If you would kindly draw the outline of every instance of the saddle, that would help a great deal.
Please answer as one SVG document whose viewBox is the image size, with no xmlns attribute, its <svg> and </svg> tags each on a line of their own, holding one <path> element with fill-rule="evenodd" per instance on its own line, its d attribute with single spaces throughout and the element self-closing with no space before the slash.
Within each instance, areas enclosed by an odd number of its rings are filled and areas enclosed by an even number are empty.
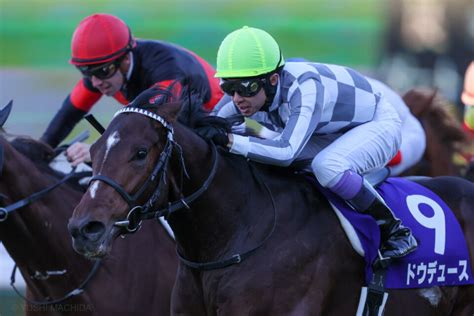
<svg viewBox="0 0 474 316">
<path fill-rule="evenodd" d="M 80 163 L 75 170 L 77 177 L 74 177 L 78 183 L 82 188 L 87 189 L 89 182 L 89 180 L 92 175 L 92 168 L 88 165 L 84 163 Z M 72 170 L 71 164 L 68 162 L 67 158 L 63 152 L 56 156 L 49 164 L 50 168 L 58 172 L 64 174 L 69 174 Z"/>
</svg>

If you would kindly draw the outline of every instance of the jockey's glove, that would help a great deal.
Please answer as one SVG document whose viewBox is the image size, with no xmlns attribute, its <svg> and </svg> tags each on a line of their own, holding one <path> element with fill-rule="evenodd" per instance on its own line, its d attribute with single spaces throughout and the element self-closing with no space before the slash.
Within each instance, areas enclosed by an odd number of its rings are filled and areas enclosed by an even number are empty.
<svg viewBox="0 0 474 316">
<path fill-rule="evenodd" d="M 194 127 L 196 132 L 201 136 L 207 139 L 211 140 L 216 144 L 224 147 L 228 144 L 229 140 L 228 135 L 231 131 L 231 122 L 224 118 L 216 116 L 206 116 L 196 121 Z"/>
<path fill-rule="evenodd" d="M 201 136 L 206 139 L 208 139 L 214 142 L 214 144 L 221 146 L 226 147 L 229 141 L 228 134 L 226 130 L 223 127 L 210 125 L 208 126 L 203 126 L 195 129 L 196 132 Z"/>
</svg>

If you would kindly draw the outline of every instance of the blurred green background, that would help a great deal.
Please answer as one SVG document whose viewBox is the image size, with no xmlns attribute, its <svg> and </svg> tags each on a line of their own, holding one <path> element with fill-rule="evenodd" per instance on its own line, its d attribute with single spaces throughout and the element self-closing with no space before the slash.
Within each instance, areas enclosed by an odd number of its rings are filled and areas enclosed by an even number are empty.
<svg viewBox="0 0 474 316">
<path fill-rule="evenodd" d="M 161 39 L 177 43 L 196 52 L 213 64 L 220 41 L 231 31 L 244 25 L 259 27 L 268 31 L 279 41 L 285 56 L 298 56 L 325 62 L 338 63 L 356 66 L 374 66 L 378 55 L 381 32 L 384 26 L 383 1 L 369 0 L 334 0 L 330 1 L 312 0 L 242 0 L 236 1 L 200 0 L 159 0 L 109 1 L 105 0 L 87 1 L 69 0 L 65 1 L 49 0 L 0 0 L 1 8 L 0 39 L 1 46 L 0 61 L 2 67 L 28 66 L 46 68 L 54 67 L 61 68 L 68 67 L 68 63 L 70 39 L 76 25 L 86 16 L 95 12 L 107 12 L 118 16 L 127 22 L 136 37 Z"/>
<path fill-rule="evenodd" d="M 163 0 L 159 1 L 141 0 L 128 1 L 114 0 L 79 1 L 75 0 L 62 1 L 56 0 L 0 0 L 0 104 L 6 104 L 10 99 L 14 99 L 14 108 L 6 129 L 11 132 L 39 137 L 80 76 L 76 69 L 69 64 L 70 42 L 74 29 L 84 17 L 97 12 L 104 12 L 116 15 L 128 23 L 135 37 L 170 41 L 192 50 L 214 65 L 219 44 L 228 33 L 244 25 L 262 28 L 271 33 L 279 42 L 285 57 L 301 57 L 320 62 L 342 64 L 369 71 L 375 67 L 380 59 L 386 9 L 382 2 L 374 0 L 296 0 L 292 1 L 274 0 L 243 0 L 237 1 L 197 0 Z M 112 99 L 103 97 L 92 111 L 104 124 L 108 123 L 112 115 L 119 107 Z M 89 126 L 85 122 L 79 124 L 68 139 Z M 94 133 L 89 142 L 96 138 L 98 134 Z"/>
</svg>

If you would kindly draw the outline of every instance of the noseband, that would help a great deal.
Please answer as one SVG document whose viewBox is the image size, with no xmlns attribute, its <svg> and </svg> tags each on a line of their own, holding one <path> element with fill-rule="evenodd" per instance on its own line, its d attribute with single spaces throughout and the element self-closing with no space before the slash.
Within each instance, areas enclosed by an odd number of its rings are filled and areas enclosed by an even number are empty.
<svg viewBox="0 0 474 316">
<path fill-rule="evenodd" d="M 174 131 L 171 125 L 162 117 L 150 111 L 140 108 L 127 106 L 121 109 L 114 116 L 124 113 L 135 113 L 144 115 L 157 121 L 167 129 L 167 141 L 163 150 L 152 172 L 144 183 L 135 194 L 131 195 L 113 179 L 107 176 L 100 174 L 93 176 L 90 180 L 89 185 L 96 180 L 104 182 L 114 188 L 127 203 L 130 209 L 125 220 L 115 222 L 114 226 L 122 228 L 127 233 L 132 233 L 137 231 L 141 226 L 141 222 L 145 219 L 158 218 L 162 216 L 166 217 L 173 212 L 184 207 L 189 208 L 188 204 L 192 202 L 206 190 L 215 175 L 217 167 L 217 151 L 214 145 L 212 145 L 213 167 L 208 177 L 201 187 L 201 188 L 189 196 L 169 204 L 167 208 L 155 211 L 151 210 L 156 201 L 159 199 L 162 187 L 165 182 L 165 177 L 168 164 L 174 149 L 177 149 L 180 153 L 181 165 L 185 173 L 184 162 L 181 152 L 181 148 L 173 139 Z M 137 205 L 137 202 L 150 185 L 154 184 L 159 178 L 159 181 L 151 197 L 142 205 Z"/>
</svg>

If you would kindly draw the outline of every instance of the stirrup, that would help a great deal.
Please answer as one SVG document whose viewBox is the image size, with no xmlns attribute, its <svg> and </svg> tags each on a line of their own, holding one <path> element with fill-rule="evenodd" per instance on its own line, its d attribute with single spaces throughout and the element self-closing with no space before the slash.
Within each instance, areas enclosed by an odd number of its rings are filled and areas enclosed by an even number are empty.
<svg viewBox="0 0 474 316">
<path fill-rule="evenodd" d="M 372 265 L 374 270 L 385 269 L 392 263 L 393 259 L 394 258 L 388 257 L 384 257 L 381 252 L 382 251 L 378 250 L 377 256 L 374 261 L 373 265 Z"/>
<path fill-rule="evenodd" d="M 410 229 L 404 228 L 400 230 L 398 235 L 394 234 L 382 243 L 381 251 L 384 257 L 389 257 L 393 259 L 401 258 L 406 256 L 415 251 L 418 247 L 418 243 L 412 234 Z M 390 244 L 390 243 L 396 247 L 390 247 L 387 249 L 383 246 L 386 244 Z M 397 242 L 401 242 L 405 246 L 403 247 L 397 246 Z M 392 252 L 392 255 L 387 255 L 387 252 Z M 392 237 L 395 239 L 390 242 Z M 403 229 L 403 233 L 401 232 Z"/>
</svg>

